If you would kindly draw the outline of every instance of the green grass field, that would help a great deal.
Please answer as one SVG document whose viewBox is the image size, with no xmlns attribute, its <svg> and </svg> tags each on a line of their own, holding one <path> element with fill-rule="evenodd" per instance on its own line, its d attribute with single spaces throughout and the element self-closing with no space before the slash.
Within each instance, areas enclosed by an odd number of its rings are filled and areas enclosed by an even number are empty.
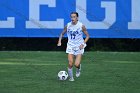
<svg viewBox="0 0 140 93">
<path fill-rule="evenodd" d="M 32 51 L 24 52 L 26 51 L 18 52 L 20 51 L 14 52 L 15 51 L 11 52 L 6 51 L 8 52 L 0 52 L 0 93 L 140 93 L 140 53 L 136 52 L 86 52 L 84 56 L 83 55 L 81 76 L 79 78 L 75 78 L 74 82 L 65 81 L 61 81 L 57 80 L 57 73 L 61 70 L 67 70 L 67 55 L 63 52 L 41 52 L 37 51 L 31 52 Z M 75 67 L 74 69 L 74 77 L 75 75 Z"/>
</svg>

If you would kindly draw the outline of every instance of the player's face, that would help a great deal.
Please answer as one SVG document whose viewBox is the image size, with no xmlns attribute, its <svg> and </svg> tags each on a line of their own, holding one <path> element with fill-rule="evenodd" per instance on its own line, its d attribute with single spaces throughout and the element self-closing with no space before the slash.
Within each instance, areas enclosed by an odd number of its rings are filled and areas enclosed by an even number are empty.
<svg viewBox="0 0 140 93">
<path fill-rule="evenodd" d="M 76 23 L 78 20 L 78 18 L 76 14 L 71 14 L 71 19 L 72 23 Z"/>
</svg>

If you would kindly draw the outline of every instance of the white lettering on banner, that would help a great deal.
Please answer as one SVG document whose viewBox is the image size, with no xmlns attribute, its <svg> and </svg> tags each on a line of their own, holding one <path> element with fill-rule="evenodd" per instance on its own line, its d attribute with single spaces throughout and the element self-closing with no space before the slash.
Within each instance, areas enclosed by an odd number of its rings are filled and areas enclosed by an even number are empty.
<svg viewBox="0 0 140 93">
<path fill-rule="evenodd" d="M 132 22 L 129 22 L 128 25 L 128 29 L 140 29 L 140 7 L 139 9 L 140 4 L 140 0 L 131 0 L 132 4 L 131 2 L 132 6 L 132 11 L 131 9 L 132 13 L 131 17 L 132 15 Z"/>
<path fill-rule="evenodd" d="M 26 28 L 39 28 L 37 29 L 42 28 L 55 28 L 53 29 L 58 28 L 63 28 L 64 26 L 64 19 L 57 19 L 57 21 L 40 21 L 40 5 L 48 5 L 48 7 L 56 7 L 56 0 L 29 0 L 29 21 L 26 21 Z"/>
<path fill-rule="evenodd" d="M 110 1 L 112 2 L 108 1 L 102 1 L 101 3 L 101 7 L 104 8 L 105 8 L 105 19 L 103 21 L 99 22 L 92 22 L 88 20 L 86 16 L 87 16 L 85 12 L 83 12 L 84 10 L 87 11 L 86 6 L 87 8 L 86 3 L 87 0 L 77 0 L 76 5 L 77 5 L 76 9 L 80 16 L 79 15 L 79 20 L 83 22 L 84 22 L 85 26 L 86 24 L 87 29 L 109 29 L 110 26 L 113 25 L 113 24 L 116 20 L 116 2 Z M 79 6 L 82 5 L 82 10 L 77 7 Z M 93 16 L 94 17 L 92 14 L 94 14 L 92 13 L 88 13 L 91 14 L 88 16 Z"/>
<path fill-rule="evenodd" d="M 94 22 L 87 19 L 87 15 L 89 16 L 93 16 L 92 13 L 87 13 L 87 1 L 89 0 L 76 0 L 76 11 L 78 12 L 80 16 L 79 20 L 83 22 L 86 25 L 87 29 L 109 29 L 116 21 L 116 1 L 101 1 L 101 8 L 104 8 L 105 10 L 105 17 L 103 21 L 98 21 Z M 26 21 L 26 28 L 29 29 L 40 29 L 44 28 L 57 29 L 63 29 L 64 25 L 64 19 L 62 18 L 56 18 L 56 21 L 40 21 L 40 6 L 43 5 L 48 5 L 48 7 L 56 7 L 56 0 L 29 0 L 29 19 L 30 20 Z M 131 0 L 131 2 L 132 6 L 130 12 L 131 10 L 131 22 L 128 23 L 128 29 L 135 29 L 140 30 L 140 10 L 139 6 L 140 4 L 140 0 Z M 7 17 L 7 20 L 3 21 L 0 20 L 0 28 L 15 28 L 15 17 Z"/>
<path fill-rule="evenodd" d="M 7 21 L 0 21 L 0 28 L 15 28 L 15 18 L 13 17 L 9 17 L 8 16 Z"/>
</svg>

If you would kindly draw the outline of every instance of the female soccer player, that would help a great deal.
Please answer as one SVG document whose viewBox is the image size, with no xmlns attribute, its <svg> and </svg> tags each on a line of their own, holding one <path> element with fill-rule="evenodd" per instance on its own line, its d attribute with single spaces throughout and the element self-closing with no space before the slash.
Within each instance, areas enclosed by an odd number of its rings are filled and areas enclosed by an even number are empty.
<svg viewBox="0 0 140 93">
<path fill-rule="evenodd" d="M 61 46 L 61 41 L 63 36 L 67 31 L 68 40 L 67 44 L 66 53 L 68 53 L 68 63 L 69 61 L 68 69 L 68 73 L 70 78 L 69 81 L 74 81 L 73 74 L 73 69 L 72 71 L 74 57 L 75 57 L 75 61 L 76 73 L 76 77 L 79 77 L 80 75 L 81 67 L 81 63 L 80 65 L 82 55 L 84 52 L 84 48 L 86 47 L 86 43 L 89 39 L 89 35 L 85 27 L 82 23 L 78 21 L 78 16 L 79 16 L 77 12 L 73 12 L 70 14 L 71 18 L 71 22 L 68 23 L 64 28 L 64 29 L 60 35 L 57 46 Z M 83 32 L 86 36 L 85 41 L 83 38 Z"/>
</svg>

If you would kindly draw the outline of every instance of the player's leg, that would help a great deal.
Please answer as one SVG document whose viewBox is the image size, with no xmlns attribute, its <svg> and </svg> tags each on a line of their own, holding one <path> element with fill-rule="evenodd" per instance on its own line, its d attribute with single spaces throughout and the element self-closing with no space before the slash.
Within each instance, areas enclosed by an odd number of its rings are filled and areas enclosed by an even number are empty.
<svg viewBox="0 0 140 93">
<path fill-rule="evenodd" d="M 73 60 L 74 56 L 73 54 L 68 54 L 68 63 L 69 61 L 68 68 L 68 72 L 70 79 L 68 80 L 73 81 L 74 81 L 73 74 L 73 62 L 74 58 Z"/>
<path fill-rule="evenodd" d="M 76 77 L 79 77 L 80 76 L 81 66 L 80 62 L 81 63 L 82 54 L 77 54 L 79 55 L 76 55 L 75 63 L 76 71 Z"/>
</svg>

